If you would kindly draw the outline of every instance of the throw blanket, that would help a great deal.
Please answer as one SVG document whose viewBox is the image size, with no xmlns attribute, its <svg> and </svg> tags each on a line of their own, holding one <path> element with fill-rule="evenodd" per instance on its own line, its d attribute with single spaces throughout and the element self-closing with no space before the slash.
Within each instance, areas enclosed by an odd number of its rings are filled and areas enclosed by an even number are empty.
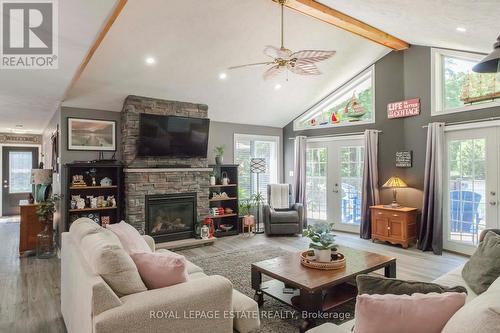
<svg viewBox="0 0 500 333">
<path fill-rule="evenodd" d="M 270 184 L 270 197 L 269 202 L 271 207 L 275 209 L 286 209 L 290 208 L 289 201 L 289 184 Z"/>
</svg>

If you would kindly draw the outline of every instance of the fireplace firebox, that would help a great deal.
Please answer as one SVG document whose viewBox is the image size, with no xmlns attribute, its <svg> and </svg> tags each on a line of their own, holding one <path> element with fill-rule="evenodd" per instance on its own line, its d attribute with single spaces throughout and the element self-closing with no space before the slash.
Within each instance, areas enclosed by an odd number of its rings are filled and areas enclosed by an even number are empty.
<svg viewBox="0 0 500 333">
<path fill-rule="evenodd" d="M 196 193 L 177 193 L 173 194 L 146 195 L 145 199 L 145 232 L 152 237 L 157 243 L 190 238 L 194 237 L 195 223 L 197 212 L 197 198 Z"/>
</svg>

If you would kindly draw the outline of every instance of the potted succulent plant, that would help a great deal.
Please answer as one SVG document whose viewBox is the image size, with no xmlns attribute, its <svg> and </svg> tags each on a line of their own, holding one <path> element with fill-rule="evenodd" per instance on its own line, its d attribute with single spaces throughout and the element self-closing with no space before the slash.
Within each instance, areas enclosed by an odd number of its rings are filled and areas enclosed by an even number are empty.
<svg viewBox="0 0 500 333">
<path fill-rule="evenodd" d="M 223 162 L 223 157 L 225 150 L 226 146 L 224 145 L 219 145 L 221 146 L 216 146 L 214 149 L 215 157 L 215 161 L 217 165 L 221 165 Z"/>
<path fill-rule="evenodd" d="M 309 248 L 313 249 L 315 253 L 316 260 L 320 262 L 330 262 L 332 253 L 337 250 L 335 242 L 335 236 L 332 232 L 333 223 L 321 222 L 323 223 L 317 223 L 313 225 L 309 225 L 305 231 L 304 229 L 303 236 L 308 237 L 311 241 Z"/>
</svg>

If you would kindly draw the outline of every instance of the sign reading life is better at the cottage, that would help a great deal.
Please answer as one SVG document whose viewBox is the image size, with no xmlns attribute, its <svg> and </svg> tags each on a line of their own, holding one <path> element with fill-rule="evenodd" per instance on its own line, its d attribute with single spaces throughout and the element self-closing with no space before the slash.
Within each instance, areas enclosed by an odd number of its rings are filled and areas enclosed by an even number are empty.
<svg viewBox="0 0 500 333">
<path fill-rule="evenodd" d="M 421 99 L 417 98 L 407 100 L 398 102 L 389 103 L 387 107 L 388 119 L 402 118 L 405 117 L 415 116 L 420 114 L 420 100 Z"/>
</svg>

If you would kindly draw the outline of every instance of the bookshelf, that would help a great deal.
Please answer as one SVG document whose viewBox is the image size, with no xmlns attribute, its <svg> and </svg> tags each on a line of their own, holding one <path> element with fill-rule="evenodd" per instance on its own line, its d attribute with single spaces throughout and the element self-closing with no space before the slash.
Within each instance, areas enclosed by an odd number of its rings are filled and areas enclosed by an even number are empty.
<svg viewBox="0 0 500 333">
<path fill-rule="evenodd" d="M 210 165 L 213 170 L 216 180 L 216 185 L 211 185 L 209 188 L 209 204 L 210 208 L 216 207 L 229 208 L 233 211 L 232 212 L 217 216 L 210 216 L 214 221 L 216 231 L 215 234 L 216 237 L 221 237 L 239 234 L 239 214 L 238 179 L 238 164 L 224 164 L 222 165 Z M 222 173 L 226 173 L 230 181 L 228 185 L 222 185 Z M 228 198 L 213 198 L 214 194 L 222 193 L 224 192 L 227 194 Z M 234 227 L 230 230 L 225 232 L 219 225 L 230 225 Z"/>
</svg>

